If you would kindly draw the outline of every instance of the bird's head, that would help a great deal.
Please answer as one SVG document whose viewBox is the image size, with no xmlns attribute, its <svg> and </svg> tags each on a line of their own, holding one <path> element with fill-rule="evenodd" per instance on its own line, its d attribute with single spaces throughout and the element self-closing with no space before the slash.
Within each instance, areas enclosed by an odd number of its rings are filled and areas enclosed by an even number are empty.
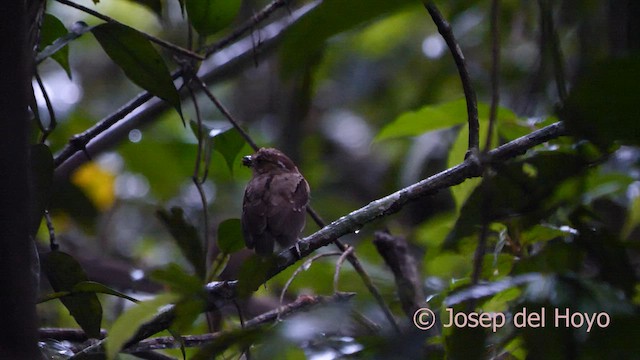
<svg viewBox="0 0 640 360">
<path fill-rule="evenodd" d="M 262 148 L 252 155 L 244 156 L 242 160 L 242 164 L 252 169 L 255 174 L 260 174 L 276 172 L 297 172 L 298 170 L 294 163 L 288 157 L 278 150 L 273 148 Z"/>
</svg>

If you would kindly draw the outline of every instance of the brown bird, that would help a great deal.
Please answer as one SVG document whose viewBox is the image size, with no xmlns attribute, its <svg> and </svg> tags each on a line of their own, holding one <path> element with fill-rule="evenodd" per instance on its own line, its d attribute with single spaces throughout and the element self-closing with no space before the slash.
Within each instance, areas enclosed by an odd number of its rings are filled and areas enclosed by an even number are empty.
<svg viewBox="0 0 640 360">
<path fill-rule="evenodd" d="M 259 255 L 269 255 L 273 253 L 276 241 L 281 247 L 287 247 L 296 244 L 299 235 L 305 225 L 306 209 L 309 199 L 309 185 L 292 161 L 279 150 L 271 148 L 262 148 L 253 155 L 243 157 L 243 164 L 251 168 L 254 173 L 246 188 L 243 201 L 242 226 L 245 241 L 247 248 L 252 249 Z"/>
</svg>

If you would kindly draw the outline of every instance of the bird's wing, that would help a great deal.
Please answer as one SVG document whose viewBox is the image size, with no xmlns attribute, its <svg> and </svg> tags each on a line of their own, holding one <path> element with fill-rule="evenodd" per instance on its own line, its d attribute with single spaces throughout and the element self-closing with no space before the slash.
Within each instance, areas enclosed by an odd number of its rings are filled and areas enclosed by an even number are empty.
<svg viewBox="0 0 640 360">
<path fill-rule="evenodd" d="M 305 224 L 306 215 L 305 212 L 309 197 L 309 187 L 306 181 L 300 173 L 289 173 L 277 175 L 278 178 L 273 181 L 270 188 L 270 205 L 267 212 L 267 225 L 269 232 L 275 235 L 277 241 L 284 246 L 290 246 L 296 241 Z"/>
<path fill-rule="evenodd" d="M 261 176 L 252 179 L 248 185 L 245 191 L 243 203 L 242 228 L 245 241 L 247 248 L 252 249 L 257 246 L 264 247 L 273 247 L 274 240 L 266 241 L 266 245 L 261 239 L 264 238 L 267 226 L 267 212 L 269 205 L 265 198 L 263 189 L 269 185 L 266 183 L 271 181 L 271 177 Z"/>
</svg>

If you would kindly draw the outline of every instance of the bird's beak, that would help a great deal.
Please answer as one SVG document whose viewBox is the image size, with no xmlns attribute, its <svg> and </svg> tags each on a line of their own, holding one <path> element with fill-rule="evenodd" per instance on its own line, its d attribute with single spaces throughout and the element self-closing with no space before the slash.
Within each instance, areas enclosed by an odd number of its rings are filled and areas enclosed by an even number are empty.
<svg viewBox="0 0 640 360">
<path fill-rule="evenodd" d="M 252 156 L 248 155 L 242 158 L 242 163 L 244 166 L 251 167 L 252 163 Z"/>
</svg>

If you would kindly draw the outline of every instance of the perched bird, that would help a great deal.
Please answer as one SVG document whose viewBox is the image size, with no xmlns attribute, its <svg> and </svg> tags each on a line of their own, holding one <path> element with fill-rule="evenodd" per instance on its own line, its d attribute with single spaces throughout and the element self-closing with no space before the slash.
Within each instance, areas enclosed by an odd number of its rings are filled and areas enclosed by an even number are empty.
<svg viewBox="0 0 640 360">
<path fill-rule="evenodd" d="M 309 185 L 292 161 L 279 150 L 271 148 L 262 148 L 254 154 L 243 158 L 243 164 L 251 168 L 253 175 L 246 188 L 243 201 L 242 226 L 245 241 L 247 248 L 252 249 L 259 255 L 271 255 L 274 251 L 274 246 L 276 242 L 284 248 L 296 244 L 299 235 L 305 225 L 306 209 L 309 199 Z"/>
</svg>

